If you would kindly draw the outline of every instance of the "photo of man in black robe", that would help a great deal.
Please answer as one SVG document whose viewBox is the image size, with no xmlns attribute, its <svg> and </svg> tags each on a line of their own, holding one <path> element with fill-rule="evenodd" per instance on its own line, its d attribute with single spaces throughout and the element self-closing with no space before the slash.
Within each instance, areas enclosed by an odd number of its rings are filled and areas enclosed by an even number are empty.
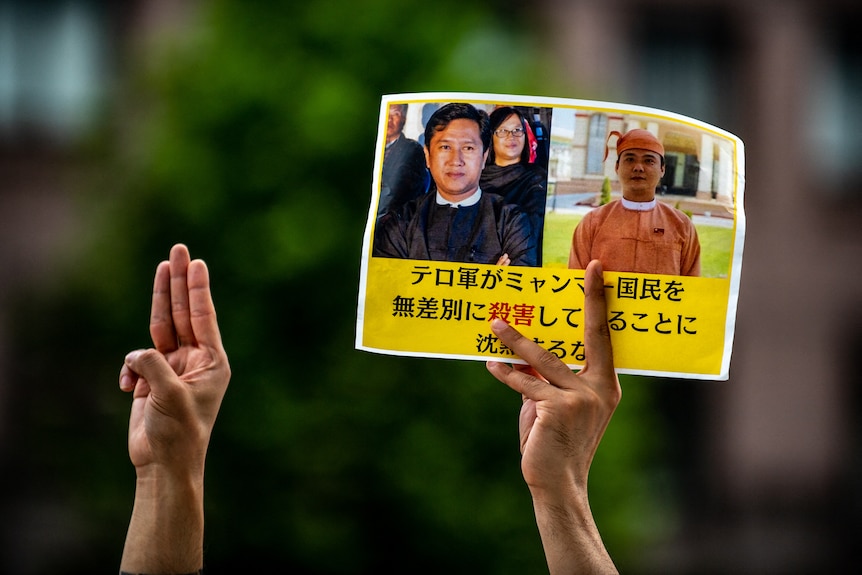
<svg viewBox="0 0 862 575">
<path fill-rule="evenodd" d="M 489 116 L 470 104 L 452 103 L 437 109 L 425 126 L 425 155 L 433 186 L 428 193 L 383 216 L 377 223 L 372 256 L 410 259 L 505 265 L 537 266 L 538 246 L 528 218 L 517 205 L 507 204 L 498 194 L 483 194 L 479 186 L 479 180 L 487 159 L 491 136 Z"/>
</svg>

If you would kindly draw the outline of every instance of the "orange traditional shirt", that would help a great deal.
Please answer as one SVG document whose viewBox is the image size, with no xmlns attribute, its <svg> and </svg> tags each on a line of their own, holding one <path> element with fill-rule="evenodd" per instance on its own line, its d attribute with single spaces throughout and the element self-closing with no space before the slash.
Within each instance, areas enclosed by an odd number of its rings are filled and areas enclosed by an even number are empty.
<svg viewBox="0 0 862 575">
<path fill-rule="evenodd" d="M 589 212 L 578 225 L 574 231 L 568 266 L 573 269 L 585 269 L 591 259 L 599 259 L 606 271 L 691 276 L 700 276 L 700 246 L 695 226 L 686 214 L 657 200 L 645 203 L 639 203 L 617 200 Z"/>
</svg>

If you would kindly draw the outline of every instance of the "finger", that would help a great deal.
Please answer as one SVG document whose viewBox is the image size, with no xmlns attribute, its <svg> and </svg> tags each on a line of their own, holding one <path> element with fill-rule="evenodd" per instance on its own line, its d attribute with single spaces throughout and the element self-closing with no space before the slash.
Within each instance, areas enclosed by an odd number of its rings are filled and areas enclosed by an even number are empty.
<svg viewBox="0 0 862 575">
<path fill-rule="evenodd" d="M 614 369 L 611 339 L 607 319 L 607 309 L 601 263 L 597 260 L 593 260 L 588 264 L 585 274 L 585 346 L 586 364 L 592 372 L 598 371 L 600 373 L 613 374 Z"/>
<path fill-rule="evenodd" d="M 170 290 L 172 317 L 179 345 L 192 345 L 196 343 L 190 317 L 189 292 L 187 276 L 190 259 L 187 247 L 182 244 L 175 244 L 171 250 L 170 255 Z"/>
<path fill-rule="evenodd" d="M 491 374 L 497 379 L 512 389 L 522 394 L 522 396 L 535 401 L 545 400 L 551 398 L 554 394 L 559 392 L 559 390 L 545 381 L 524 372 L 516 370 L 502 362 L 490 361 L 486 363 L 486 367 Z"/>
<path fill-rule="evenodd" d="M 124 363 L 121 369 L 119 379 L 119 386 L 122 391 L 128 392 L 133 391 L 138 380 L 138 375 L 129 368 L 129 366 Z"/>
<path fill-rule="evenodd" d="M 177 337 L 171 311 L 170 276 L 170 265 L 168 261 L 163 261 L 157 267 L 154 281 L 150 323 L 150 332 L 155 348 L 164 354 L 177 349 Z"/>
<path fill-rule="evenodd" d="M 143 421 L 145 417 L 145 412 L 147 400 L 150 390 L 146 380 L 142 378 L 138 382 L 134 390 L 130 412 L 129 431 L 130 437 L 137 430 L 144 429 Z"/>
<path fill-rule="evenodd" d="M 532 366 L 523 364 L 514 364 L 512 369 L 526 373 L 534 377 L 540 378 L 544 379 Z"/>
<path fill-rule="evenodd" d="M 188 287 L 191 322 L 195 340 L 199 343 L 210 347 L 221 348 L 221 341 L 214 304 L 212 299 L 208 269 L 204 261 L 200 260 L 194 260 L 188 266 Z"/>
<path fill-rule="evenodd" d="M 139 382 L 145 379 L 149 387 L 160 393 L 169 393 L 171 389 L 178 380 L 174 371 L 163 354 L 153 348 L 146 350 L 137 350 L 129 353 L 125 358 L 125 366 L 131 371 L 139 375 Z"/>
<path fill-rule="evenodd" d="M 572 379 L 572 371 L 553 354 L 541 347 L 531 340 L 522 336 L 519 332 L 504 321 L 496 318 L 491 324 L 491 328 L 495 335 L 511 350 L 518 356 L 524 360 L 546 380 L 557 386 L 564 387 L 566 382 Z"/>
<path fill-rule="evenodd" d="M 520 452 L 523 454 L 528 440 L 534 424 L 537 418 L 537 403 L 530 399 L 526 399 L 522 405 L 519 415 Z"/>
</svg>

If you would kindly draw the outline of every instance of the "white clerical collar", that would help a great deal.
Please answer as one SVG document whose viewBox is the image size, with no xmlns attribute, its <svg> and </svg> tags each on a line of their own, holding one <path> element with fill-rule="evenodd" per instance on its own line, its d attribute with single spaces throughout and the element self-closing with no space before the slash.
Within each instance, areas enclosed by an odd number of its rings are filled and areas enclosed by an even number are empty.
<svg viewBox="0 0 862 575">
<path fill-rule="evenodd" d="M 469 197 L 459 202 L 451 202 L 447 200 L 437 191 L 436 194 L 436 203 L 439 205 L 448 205 L 454 207 L 465 207 L 474 205 L 479 202 L 481 195 L 481 189 L 477 188 L 477 191 Z"/>
<path fill-rule="evenodd" d="M 625 208 L 630 210 L 639 211 L 648 211 L 654 209 L 657 201 L 654 197 L 652 201 L 644 202 L 637 202 L 629 200 L 622 198 L 622 203 Z"/>
</svg>

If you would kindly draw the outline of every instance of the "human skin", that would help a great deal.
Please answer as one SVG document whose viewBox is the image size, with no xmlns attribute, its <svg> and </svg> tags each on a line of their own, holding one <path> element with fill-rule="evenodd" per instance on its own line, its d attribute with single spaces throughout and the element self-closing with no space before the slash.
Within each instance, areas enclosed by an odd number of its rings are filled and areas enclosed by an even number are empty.
<svg viewBox="0 0 862 575">
<path fill-rule="evenodd" d="M 451 121 L 441 130 L 434 132 L 430 142 L 425 148 L 426 162 L 439 193 L 446 201 L 457 203 L 470 197 L 478 190 L 479 180 L 487 158 L 487 152 L 483 147 L 478 124 L 472 120 L 460 118 Z"/>
<path fill-rule="evenodd" d="M 623 152 L 618 159 L 615 165 L 615 170 L 621 184 L 624 198 L 631 201 L 644 202 L 654 200 L 656 187 L 665 173 L 665 168 L 659 155 L 651 151 L 639 149 L 631 149 Z"/>
<path fill-rule="evenodd" d="M 132 393 L 128 441 L 129 456 L 136 472 L 135 500 L 121 563 L 122 573 L 193 573 L 202 569 L 204 524 L 203 499 L 204 466 L 211 432 L 230 377 L 230 369 L 218 328 L 206 264 L 201 260 L 190 261 L 188 249 L 180 243 L 172 248 L 169 261 L 158 264 L 154 281 L 150 327 L 154 348 L 132 351 L 126 357 L 119 376 L 120 390 Z"/>
<path fill-rule="evenodd" d="M 387 120 L 387 127 L 386 140 L 387 144 L 394 142 L 401 134 L 406 121 L 405 110 L 401 105 L 394 104 L 389 106 Z"/>
<path fill-rule="evenodd" d="M 510 133 L 505 137 L 499 137 L 494 133 L 493 135 L 494 159 L 495 164 L 502 167 L 515 164 L 520 162 L 521 156 L 525 143 L 525 135 L 523 132 L 518 138 Z M 510 131 L 523 128 L 520 118 L 515 114 L 510 114 L 494 131 L 503 129 Z"/>
<path fill-rule="evenodd" d="M 519 422 L 522 473 L 532 496 L 537 524 L 551 575 L 569 575 L 575 573 L 611 574 L 618 573 L 603 543 L 590 508 L 587 489 L 589 470 L 600 441 L 621 398 L 621 389 L 614 368 L 601 264 L 594 259 L 585 270 L 585 365 L 578 373 L 573 372 L 554 355 L 521 334 L 502 320 L 495 320 L 490 327 L 498 338 L 529 365 L 508 366 L 496 361 L 488 361 L 487 368 L 492 375 L 523 396 Z"/>
</svg>

